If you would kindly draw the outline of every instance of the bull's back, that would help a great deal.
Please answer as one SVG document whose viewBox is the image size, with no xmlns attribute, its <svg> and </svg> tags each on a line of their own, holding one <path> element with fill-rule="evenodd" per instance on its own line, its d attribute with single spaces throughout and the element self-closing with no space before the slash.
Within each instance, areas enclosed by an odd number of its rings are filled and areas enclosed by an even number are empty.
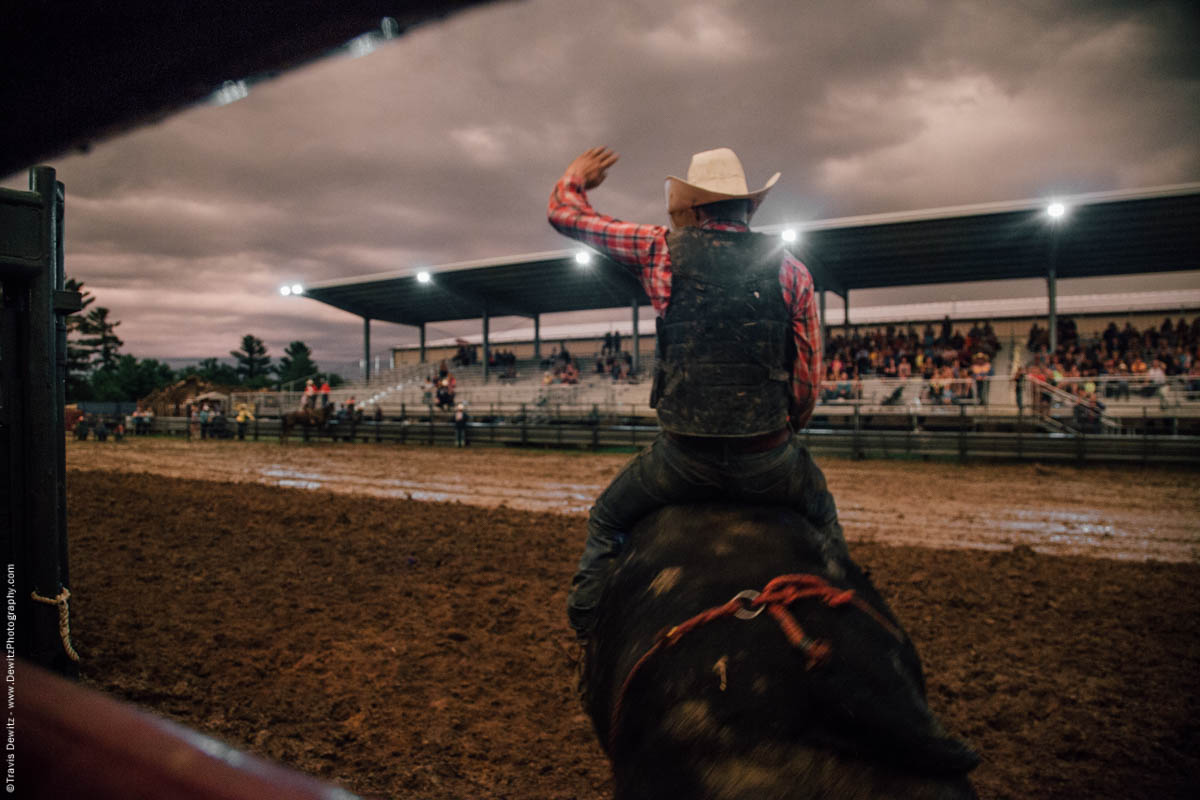
<svg viewBox="0 0 1200 800">
<path fill-rule="evenodd" d="M 619 797 L 801 798 L 815 796 L 860 797 L 971 797 L 962 774 L 974 764 L 973 754 L 943 735 L 926 707 L 919 659 L 906 635 L 897 636 L 867 614 L 850 607 L 831 608 L 813 600 L 799 600 L 789 609 L 808 636 L 831 644 L 831 654 L 826 664 L 811 669 L 805 652 L 791 645 L 773 616 L 764 613 L 752 619 L 722 618 L 700 625 L 673 644 L 646 656 L 661 632 L 720 605 L 744 590 L 760 590 L 775 576 L 799 573 L 816 575 L 841 588 L 851 588 L 890 622 L 896 621 L 866 577 L 852 562 L 826 563 L 811 526 L 787 508 L 716 504 L 668 507 L 640 523 L 605 591 L 589 656 L 587 678 L 589 712 L 613 762 Z"/>
</svg>

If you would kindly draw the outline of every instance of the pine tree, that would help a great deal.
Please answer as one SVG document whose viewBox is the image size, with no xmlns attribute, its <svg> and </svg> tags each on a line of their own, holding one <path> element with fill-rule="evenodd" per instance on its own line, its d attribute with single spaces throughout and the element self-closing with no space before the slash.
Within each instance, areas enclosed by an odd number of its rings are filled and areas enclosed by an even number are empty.
<svg viewBox="0 0 1200 800">
<path fill-rule="evenodd" d="M 114 332 L 120 321 L 109 321 L 109 308 L 97 307 L 89 311 L 80 324 L 80 331 L 83 336 L 78 342 L 81 347 L 90 348 L 92 355 L 91 366 L 101 369 L 111 369 L 115 367 L 120 349 L 124 343 Z"/>
<path fill-rule="evenodd" d="M 280 383 L 286 385 L 295 383 L 313 375 L 318 372 L 318 366 L 312 361 L 310 348 L 303 341 L 293 341 L 288 345 L 275 368 L 276 376 Z"/>
<path fill-rule="evenodd" d="M 66 317 L 67 335 L 67 399 L 71 401 L 91 399 L 91 391 L 88 376 L 95 351 L 82 343 L 82 337 L 85 336 L 86 322 L 84 310 L 96 300 L 85 287 L 83 282 L 68 278 L 65 282 L 65 290 L 80 292 L 82 299 L 82 310 Z"/>
<path fill-rule="evenodd" d="M 271 359 L 267 354 L 267 349 L 262 340 L 249 333 L 243 337 L 240 350 L 230 351 L 230 355 L 237 361 L 237 372 L 244 384 L 252 388 L 260 388 L 268 384 L 271 367 Z"/>
<path fill-rule="evenodd" d="M 171 384 L 175 379 L 175 374 L 168 365 L 153 359 L 140 360 L 131 355 L 121 355 L 113 369 L 99 370 L 92 376 L 91 384 L 93 399 L 101 401 L 125 401 L 141 399 L 158 389 Z"/>
</svg>

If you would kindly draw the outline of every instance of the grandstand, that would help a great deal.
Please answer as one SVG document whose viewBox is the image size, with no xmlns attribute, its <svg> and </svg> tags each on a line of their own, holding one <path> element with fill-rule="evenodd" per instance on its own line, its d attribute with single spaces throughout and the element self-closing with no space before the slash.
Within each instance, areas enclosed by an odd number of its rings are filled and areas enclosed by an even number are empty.
<svg viewBox="0 0 1200 800">
<path fill-rule="evenodd" d="M 1200 183 L 1127 192 L 1098 193 L 1062 199 L 1069 210 L 1065 222 L 1048 221 L 1042 201 L 1021 201 L 812 222 L 802 226 L 798 241 L 786 245 L 810 267 L 817 288 L 827 344 L 841 336 L 850 344 L 857 331 L 987 322 L 994 335 L 990 376 L 978 382 L 964 375 L 971 354 L 964 349 L 949 388 L 916 370 L 906 377 L 829 377 L 809 429 L 956 430 L 1112 435 L 1200 432 L 1200 382 L 1184 374 L 1163 377 L 1070 375 L 1014 380 L 1014 370 L 1034 360 L 1026 350 L 1031 324 L 1049 330 L 1049 353 L 1058 353 L 1059 314 L 1070 313 L 1079 337 L 1095 336 L 1112 320 L 1148 328 L 1167 314 L 1197 316 L 1200 290 L 1057 298 L 1058 279 L 1194 270 L 1200 246 Z M 393 348 L 390 367 L 336 391 L 334 401 L 355 400 L 358 408 L 378 407 L 387 420 L 435 422 L 450 409 L 439 407 L 425 380 L 465 344 L 485 353 L 508 349 L 516 359 L 503 376 L 487 363 L 448 365 L 456 381 L 454 401 L 468 404 L 476 424 L 513 419 L 655 426 L 648 402 L 654 343 L 639 312 L 649 300 L 629 271 L 597 254 L 587 261 L 566 250 L 366 276 L 308 286 L 304 295 L 364 318 L 364 362 L 369 370 L 370 321 L 379 320 L 418 327 L 418 345 Z M 862 289 L 1036 277 L 1047 280 L 1045 296 L 855 309 L 851 319 L 849 293 Z M 633 368 L 628 379 L 616 381 L 592 370 L 604 333 L 618 332 Z M 629 322 L 541 329 L 542 314 L 616 308 L 630 308 Z M 545 343 L 568 345 L 580 370 L 579 382 L 567 385 L 547 378 Z M 427 323 L 479 319 L 480 334 L 426 342 Z M 489 324 L 497 316 L 526 317 L 532 324 L 492 335 Z M 1080 415 L 1080 390 L 1103 402 Z M 843 298 L 842 309 L 826 309 L 829 291 Z M 285 396 L 275 402 L 284 409 L 299 399 Z"/>
</svg>

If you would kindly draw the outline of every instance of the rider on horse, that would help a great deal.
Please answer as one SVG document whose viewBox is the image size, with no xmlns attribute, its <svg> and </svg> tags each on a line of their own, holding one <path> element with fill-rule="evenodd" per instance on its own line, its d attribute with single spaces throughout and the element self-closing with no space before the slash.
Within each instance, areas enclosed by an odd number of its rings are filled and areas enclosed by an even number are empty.
<svg viewBox="0 0 1200 800">
<path fill-rule="evenodd" d="M 594 211 L 584 192 L 600 185 L 619 156 L 606 147 L 594 147 L 574 159 L 553 189 L 548 208 L 550 223 L 560 232 L 587 244 L 636 271 L 657 314 L 657 364 L 651 396 L 663 433 L 620 472 L 591 508 L 586 545 L 568 597 L 568 618 L 579 637 L 587 638 L 608 572 L 638 519 L 666 505 L 724 498 L 796 508 L 819 533 L 821 549 L 832 571 L 841 571 L 838 562 L 848 557 L 835 505 L 822 473 L 794 434 L 811 417 L 821 372 L 821 341 L 814 286 L 808 270 L 776 238 L 750 232 L 748 221 L 779 176 L 778 172 L 758 191 L 748 192 L 742 165 L 732 150 L 722 148 L 693 155 L 686 180 L 666 178 L 667 204 L 673 228 L 624 222 Z"/>
</svg>

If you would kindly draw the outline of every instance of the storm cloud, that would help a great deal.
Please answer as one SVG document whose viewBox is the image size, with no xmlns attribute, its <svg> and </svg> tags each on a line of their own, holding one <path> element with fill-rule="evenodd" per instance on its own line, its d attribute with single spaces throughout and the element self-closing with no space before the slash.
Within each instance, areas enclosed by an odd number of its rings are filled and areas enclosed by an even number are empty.
<svg viewBox="0 0 1200 800">
<path fill-rule="evenodd" d="M 606 213 L 641 221 L 664 221 L 662 178 L 685 173 L 690 153 L 722 145 L 738 151 L 754 186 L 778 169 L 784 176 L 755 219 L 762 224 L 1200 180 L 1200 60 L 1193 42 L 1200 20 L 1189 3 L 790 2 L 592 2 L 533 0 L 485 7 L 416 29 L 361 58 L 334 57 L 252 87 L 249 97 L 227 106 L 201 106 L 53 163 L 67 187 L 67 266 L 120 321 L 127 351 L 145 357 L 223 355 L 248 331 L 264 339 L 275 356 L 293 338 L 307 341 L 320 361 L 358 358 L 361 321 L 320 304 L 278 296 L 281 283 L 317 281 L 566 246 L 543 219 L 547 194 L 566 164 L 581 150 L 599 142 L 616 148 L 622 159 L 591 200 Z M 375 350 L 416 338 L 412 328 L 378 326 Z"/>
</svg>

